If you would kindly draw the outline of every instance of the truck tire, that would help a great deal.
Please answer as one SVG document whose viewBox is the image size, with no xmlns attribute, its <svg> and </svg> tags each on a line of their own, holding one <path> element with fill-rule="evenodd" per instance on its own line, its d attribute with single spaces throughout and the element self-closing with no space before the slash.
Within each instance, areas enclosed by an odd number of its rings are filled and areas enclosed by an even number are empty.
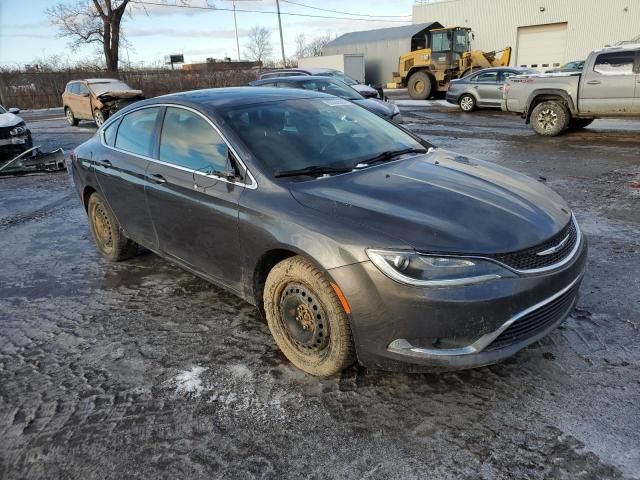
<svg viewBox="0 0 640 480">
<path fill-rule="evenodd" d="M 312 375 L 326 377 L 337 373 L 355 362 L 354 346 L 348 316 L 339 297 L 330 281 L 324 273 L 308 260 L 300 256 L 295 256 L 286 259 L 275 265 L 269 273 L 265 283 L 263 298 L 267 322 L 272 335 L 278 346 L 287 359 L 301 370 Z"/>
<path fill-rule="evenodd" d="M 592 123 L 595 119 L 573 118 L 569 121 L 568 130 L 577 130 L 582 129 L 586 127 Z"/>
<path fill-rule="evenodd" d="M 432 81 L 430 75 L 422 71 L 418 71 L 411 75 L 408 82 L 408 90 L 409 94 L 412 99 L 425 100 L 430 97 L 432 89 Z"/>
<path fill-rule="evenodd" d="M 99 193 L 94 192 L 89 199 L 87 206 L 87 211 L 89 222 L 91 232 L 100 253 L 109 261 L 116 262 L 124 260 L 133 257 L 137 252 L 137 244 L 125 236 L 115 216 L 103 198 Z"/>
<path fill-rule="evenodd" d="M 552 100 L 550 101 L 544 101 L 540 103 L 533 109 L 530 120 L 533 128 L 536 133 L 543 136 L 556 136 L 563 132 L 569 124 L 571 116 L 566 106 L 562 102 Z"/>
</svg>

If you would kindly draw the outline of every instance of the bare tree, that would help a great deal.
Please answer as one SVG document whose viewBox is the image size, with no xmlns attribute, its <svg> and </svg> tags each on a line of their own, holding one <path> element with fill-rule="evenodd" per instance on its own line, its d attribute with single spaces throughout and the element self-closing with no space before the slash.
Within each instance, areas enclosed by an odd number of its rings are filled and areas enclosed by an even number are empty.
<svg viewBox="0 0 640 480">
<path fill-rule="evenodd" d="M 71 3 L 59 3 L 45 10 L 46 14 L 52 23 L 60 28 L 60 36 L 71 38 L 71 45 L 76 48 L 85 45 L 95 45 L 102 48 L 104 55 L 107 71 L 117 71 L 119 62 L 119 51 L 122 40 L 121 23 L 130 0 L 78 0 Z"/>
<path fill-rule="evenodd" d="M 273 48 L 271 44 L 271 30 L 265 27 L 261 27 L 256 25 L 250 30 L 247 43 L 245 45 L 245 56 L 254 61 L 262 61 L 268 58 L 273 53 Z"/>
<path fill-rule="evenodd" d="M 302 33 L 296 37 L 296 58 L 318 56 L 322 55 L 322 48 L 332 39 L 328 33 L 323 36 L 313 38 L 308 41 L 305 35 L 306 34 Z"/>
</svg>

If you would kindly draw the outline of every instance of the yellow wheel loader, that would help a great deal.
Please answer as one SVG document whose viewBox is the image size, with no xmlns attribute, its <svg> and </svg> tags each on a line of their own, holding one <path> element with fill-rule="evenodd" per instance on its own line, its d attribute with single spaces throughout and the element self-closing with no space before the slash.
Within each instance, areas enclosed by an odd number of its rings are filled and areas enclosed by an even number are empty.
<svg viewBox="0 0 640 480">
<path fill-rule="evenodd" d="M 433 93 L 447 90 L 450 80 L 463 77 L 475 70 L 491 67 L 508 66 L 511 58 L 511 47 L 507 47 L 503 50 L 491 52 L 470 51 L 470 41 L 471 29 L 460 27 L 435 29 L 429 31 L 425 39 L 429 44 L 424 46 L 417 44 L 415 50 L 401 56 L 399 60 L 399 71 L 393 74 L 393 80 L 397 87 L 406 87 L 412 99 L 428 99 Z"/>
</svg>

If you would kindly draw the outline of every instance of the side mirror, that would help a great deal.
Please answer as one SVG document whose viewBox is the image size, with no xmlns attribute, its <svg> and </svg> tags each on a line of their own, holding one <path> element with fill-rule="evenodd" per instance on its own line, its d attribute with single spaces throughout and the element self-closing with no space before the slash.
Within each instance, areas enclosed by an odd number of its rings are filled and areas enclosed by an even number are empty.
<svg viewBox="0 0 640 480">
<path fill-rule="evenodd" d="M 16 114 L 20 113 L 20 110 L 21 109 L 13 107 L 15 108 L 9 108 L 8 111 L 9 113 Z"/>
</svg>

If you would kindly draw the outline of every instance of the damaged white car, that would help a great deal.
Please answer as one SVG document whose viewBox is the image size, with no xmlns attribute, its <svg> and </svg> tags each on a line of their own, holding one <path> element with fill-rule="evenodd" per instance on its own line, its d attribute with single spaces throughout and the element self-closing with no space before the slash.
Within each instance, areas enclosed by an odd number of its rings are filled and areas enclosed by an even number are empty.
<svg viewBox="0 0 640 480">
<path fill-rule="evenodd" d="M 17 115 L 21 110 L 14 108 L 6 109 L 0 104 L 0 156 L 6 157 L 7 156 L 11 157 L 27 150 L 32 147 L 32 140 L 31 133 L 23 119 Z"/>
</svg>

